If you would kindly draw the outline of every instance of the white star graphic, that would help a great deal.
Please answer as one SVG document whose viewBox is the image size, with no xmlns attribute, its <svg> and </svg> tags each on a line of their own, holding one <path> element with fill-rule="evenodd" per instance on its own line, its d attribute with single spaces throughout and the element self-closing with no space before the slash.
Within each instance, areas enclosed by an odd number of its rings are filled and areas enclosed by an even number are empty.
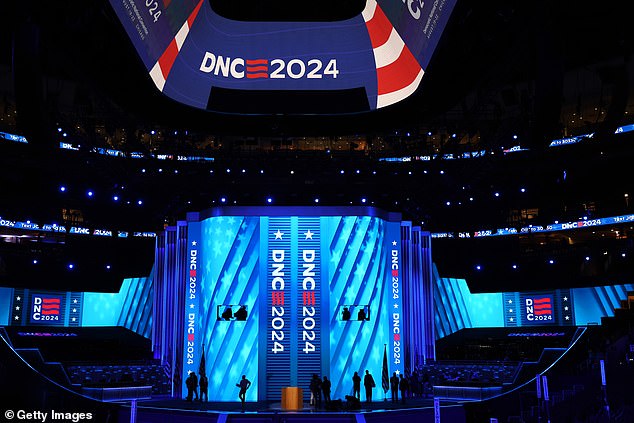
<svg viewBox="0 0 634 423">
<path fill-rule="evenodd" d="M 15 320 L 19 320 L 19 316 L 16 315 L 15 318 Z"/>
<path fill-rule="evenodd" d="M 21 301 L 21 297 L 19 296 L 17 296 L 16 299 L 16 301 Z"/>
<path fill-rule="evenodd" d="M 191 305 L 190 303 L 190 309 L 194 309 L 195 307 L 196 306 L 192 303 Z"/>
<path fill-rule="evenodd" d="M 192 246 L 197 246 L 197 241 L 192 241 Z"/>
<path fill-rule="evenodd" d="M 278 229 L 277 232 L 274 233 L 276 241 L 278 239 L 280 239 L 281 240 L 284 233 L 282 232 Z"/>
<path fill-rule="evenodd" d="M 78 301 L 76 300 L 78 299 L 74 299 L 73 302 L 75 304 L 77 304 Z"/>
<path fill-rule="evenodd" d="M 571 318 L 569 316 L 565 316 L 565 320 L 569 320 Z"/>
<path fill-rule="evenodd" d="M 392 240 L 392 245 L 395 246 L 397 245 L 397 241 L 395 239 L 393 242 Z"/>
<path fill-rule="evenodd" d="M 73 313 L 76 313 L 77 311 L 76 307 L 75 309 L 74 307 L 72 310 Z"/>
<path fill-rule="evenodd" d="M 515 319 L 511 317 L 509 320 L 511 322 L 515 321 L 513 320 Z"/>
<path fill-rule="evenodd" d="M 568 305 L 567 307 L 566 305 L 564 308 L 565 311 L 568 311 L 569 309 Z"/>
<path fill-rule="evenodd" d="M 76 320 L 76 319 L 74 316 L 71 320 L 73 321 L 71 322 L 75 322 Z"/>
<path fill-rule="evenodd" d="M 512 304 L 514 302 L 512 300 L 508 300 L 508 304 Z"/>
<path fill-rule="evenodd" d="M 399 375 L 400 374 L 400 370 L 396 370 L 396 374 Z"/>
<path fill-rule="evenodd" d="M 311 229 L 308 229 L 307 232 L 304 233 L 305 237 L 305 240 L 312 239 L 310 240 L 314 239 L 311 237 L 315 234 L 309 230 Z"/>
<path fill-rule="evenodd" d="M 568 301 L 568 297 L 563 297 L 563 301 Z"/>
<path fill-rule="evenodd" d="M 17 311 L 19 311 L 20 310 L 20 306 L 16 306 L 15 309 Z"/>
<path fill-rule="evenodd" d="M 397 303 L 396 303 L 392 306 L 394 306 L 394 309 L 398 309 L 398 307 L 399 307 Z"/>
<path fill-rule="evenodd" d="M 513 309 L 511 309 L 513 308 L 509 309 L 509 313 L 513 313 Z"/>
</svg>

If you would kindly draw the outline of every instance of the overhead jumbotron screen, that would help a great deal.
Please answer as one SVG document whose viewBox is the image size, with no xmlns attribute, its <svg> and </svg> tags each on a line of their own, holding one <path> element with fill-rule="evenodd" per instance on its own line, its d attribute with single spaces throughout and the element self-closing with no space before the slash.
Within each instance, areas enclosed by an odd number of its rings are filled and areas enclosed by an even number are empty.
<svg viewBox="0 0 634 423">
<path fill-rule="evenodd" d="M 233 113 L 269 114 L 274 113 L 314 114 L 351 113 L 378 109 L 399 102 L 414 93 L 418 87 L 455 5 L 455 0 L 368 0 L 360 14 L 346 20 L 309 22 L 239 21 L 225 18 L 218 14 L 206 0 L 164 1 L 109 0 L 157 88 L 165 95 L 184 104 L 206 110 Z"/>
</svg>

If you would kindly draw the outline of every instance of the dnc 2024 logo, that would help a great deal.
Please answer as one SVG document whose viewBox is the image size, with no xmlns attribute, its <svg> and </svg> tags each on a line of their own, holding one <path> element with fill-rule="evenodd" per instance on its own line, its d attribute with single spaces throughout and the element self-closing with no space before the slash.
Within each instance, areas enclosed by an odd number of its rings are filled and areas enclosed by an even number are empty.
<svg viewBox="0 0 634 423">
<path fill-rule="evenodd" d="M 549 296 L 541 296 L 529 297 L 525 298 L 525 316 L 527 321 L 532 322 L 542 322 L 547 323 L 553 321 L 553 297 L 548 295 Z"/>
<path fill-rule="evenodd" d="M 32 296 L 31 318 L 31 322 L 35 323 L 44 322 L 57 322 L 60 320 L 62 301 L 62 296 L 37 294 Z"/>
</svg>

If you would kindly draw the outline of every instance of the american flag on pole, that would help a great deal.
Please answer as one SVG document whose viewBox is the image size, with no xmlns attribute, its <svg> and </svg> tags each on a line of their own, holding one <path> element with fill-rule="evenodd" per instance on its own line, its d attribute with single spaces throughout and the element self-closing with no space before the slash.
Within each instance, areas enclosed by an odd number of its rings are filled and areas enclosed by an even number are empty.
<svg viewBox="0 0 634 423">
<path fill-rule="evenodd" d="M 389 372 L 388 368 L 387 349 L 386 344 L 384 347 L 383 365 L 382 368 L 382 388 L 386 394 L 390 387 L 389 382 Z"/>
</svg>

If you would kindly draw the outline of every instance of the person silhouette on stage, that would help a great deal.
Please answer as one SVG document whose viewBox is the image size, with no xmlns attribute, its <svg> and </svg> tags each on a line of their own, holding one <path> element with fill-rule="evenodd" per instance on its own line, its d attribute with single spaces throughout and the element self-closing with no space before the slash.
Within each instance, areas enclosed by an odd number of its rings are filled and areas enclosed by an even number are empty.
<svg viewBox="0 0 634 423">
<path fill-rule="evenodd" d="M 240 321 L 245 321 L 247 317 L 247 311 L 245 306 L 243 305 L 241 306 L 240 306 L 239 310 L 235 312 L 235 318 Z"/>
<path fill-rule="evenodd" d="M 195 397 L 195 401 L 199 399 L 198 390 L 198 378 L 195 372 L 192 371 L 191 374 L 192 379 L 193 393 Z"/>
<path fill-rule="evenodd" d="M 342 313 L 342 319 L 343 321 L 347 321 L 350 320 L 351 316 L 351 313 L 348 307 L 344 307 Z"/>
<path fill-rule="evenodd" d="M 392 402 L 398 402 L 399 379 L 395 371 L 390 379 L 390 383 L 392 398 Z"/>
<path fill-rule="evenodd" d="M 246 393 L 250 386 L 251 386 L 251 382 L 247 379 L 246 380 L 246 375 L 242 375 L 242 378 L 240 382 L 235 385 L 240 388 L 239 395 L 240 401 L 241 399 L 242 410 L 244 413 L 245 407 L 245 403 Z"/>
<path fill-rule="evenodd" d="M 401 374 L 400 376 L 400 380 L 401 400 L 403 404 L 405 404 L 406 398 L 408 395 L 409 385 L 409 383 L 408 379 Z"/>
<path fill-rule="evenodd" d="M 327 407 L 330 404 L 331 400 L 331 383 L 326 376 L 323 376 L 323 380 L 321 384 L 322 389 L 324 396 L 324 400 Z"/>
<path fill-rule="evenodd" d="M 205 402 L 208 402 L 208 379 L 205 374 L 200 374 L 199 384 L 200 388 L 200 402 L 203 402 L 203 395 L 205 399 Z"/>
<path fill-rule="evenodd" d="M 364 384 L 366 395 L 366 402 L 371 403 L 372 401 L 372 391 L 375 386 L 375 382 L 372 376 L 367 369 L 364 378 Z"/>
<path fill-rule="evenodd" d="M 195 389 L 194 384 L 193 372 L 190 372 L 188 376 L 185 381 L 185 382 L 187 389 L 187 394 L 186 401 L 191 402 L 192 400 L 194 389 Z"/>
<path fill-rule="evenodd" d="M 352 376 L 353 386 L 353 396 L 360 400 L 360 389 L 361 377 L 357 374 L 359 373 L 355 371 L 353 377 Z"/>
<path fill-rule="evenodd" d="M 317 374 L 313 374 L 310 383 L 309 387 L 312 396 L 311 401 L 311 405 L 314 405 L 316 407 L 321 407 L 321 380 Z"/>
</svg>

